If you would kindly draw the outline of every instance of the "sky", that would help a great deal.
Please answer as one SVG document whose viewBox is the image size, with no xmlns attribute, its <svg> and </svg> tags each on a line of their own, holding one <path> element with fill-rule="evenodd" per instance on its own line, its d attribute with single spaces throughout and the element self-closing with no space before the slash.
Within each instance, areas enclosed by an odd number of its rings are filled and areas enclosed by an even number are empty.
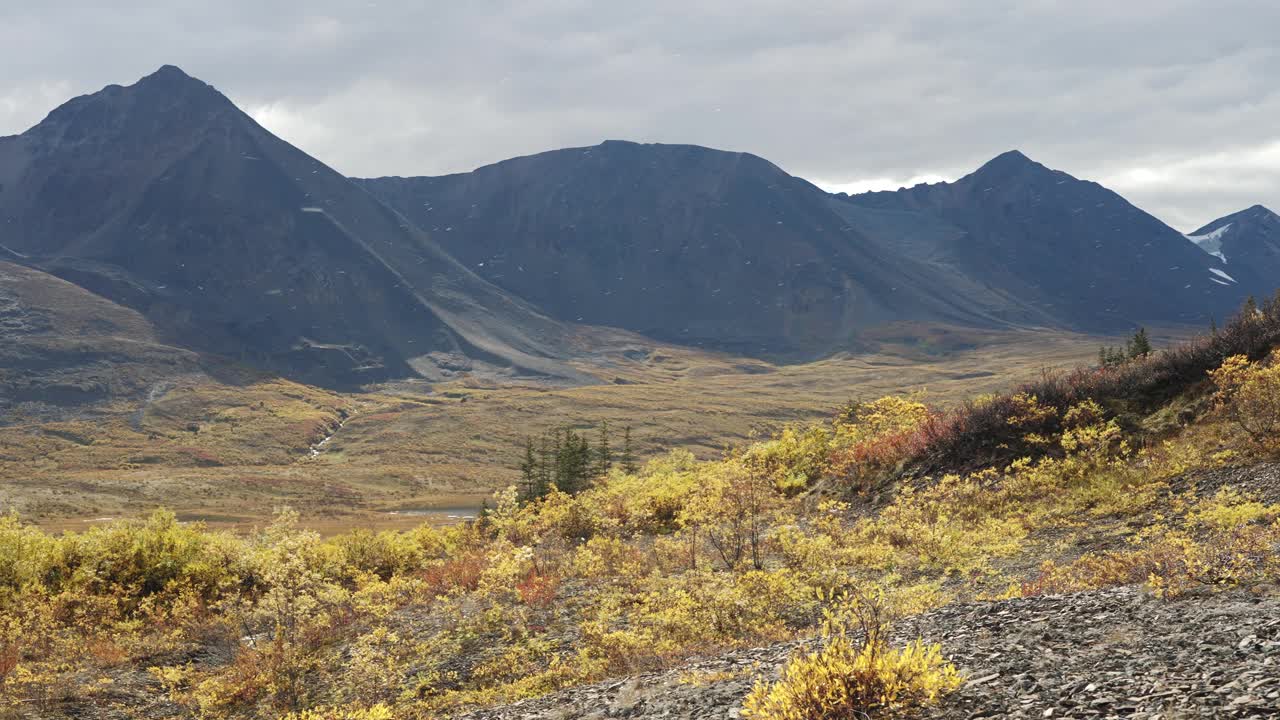
<svg viewBox="0 0 1280 720">
<path fill-rule="evenodd" d="M 1280 211 L 1280 3 L 1273 0 L 874 1 L 852 0 L 653 0 L 629 3 L 576 0 L 313 0 L 304 3 L 273 0 L 113 0 L 6 0 L 0 6 L 0 135 L 20 133 L 66 99 L 113 83 L 128 84 L 168 63 L 216 86 L 269 129 L 349 176 L 434 175 L 467 170 L 513 156 L 616 139 L 694 144 L 754 153 L 831 190 L 861 191 L 956 178 L 1013 147 L 1055 169 L 1100 182 L 1184 232 L 1258 202 Z"/>
</svg>

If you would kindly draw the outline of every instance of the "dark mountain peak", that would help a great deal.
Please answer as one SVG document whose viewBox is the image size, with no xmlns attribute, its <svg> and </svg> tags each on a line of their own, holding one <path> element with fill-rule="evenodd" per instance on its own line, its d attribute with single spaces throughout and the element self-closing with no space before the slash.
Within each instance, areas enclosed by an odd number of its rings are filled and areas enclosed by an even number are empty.
<svg viewBox="0 0 1280 720">
<path fill-rule="evenodd" d="M 1255 204 L 1243 212 L 1243 213 L 1256 220 L 1267 222 L 1273 222 L 1280 221 L 1280 216 L 1263 205 Z"/>
<path fill-rule="evenodd" d="M 224 107 L 232 107 L 232 103 L 212 86 L 205 82 L 189 75 L 176 66 L 164 65 L 154 72 L 140 79 L 133 85 L 123 89 L 123 94 L 160 104 L 201 102 L 212 103 Z"/>
<path fill-rule="evenodd" d="M 1201 237 L 1227 228 L 1236 231 L 1257 227 L 1265 228 L 1270 227 L 1280 227 L 1280 216 L 1264 206 L 1257 204 L 1243 210 L 1219 218 L 1190 233 L 1191 237 Z"/>
<path fill-rule="evenodd" d="M 1254 295 L 1270 295 L 1274 290 L 1276 277 L 1280 276 L 1280 217 L 1262 205 L 1256 205 L 1220 218 L 1186 235 L 1200 249 L 1222 261 L 1231 275 L 1230 280 Z"/>
<path fill-rule="evenodd" d="M 87 140 L 106 141 L 128 135 L 140 140 L 145 136 L 184 134 L 206 128 L 217 118 L 221 119 L 244 117 L 232 102 L 210 85 L 185 73 L 175 66 L 167 65 L 128 86 L 110 85 L 97 92 L 75 98 L 54 109 L 41 123 L 28 131 L 27 135 L 41 140 L 45 144 L 81 143 Z"/>
<path fill-rule="evenodd" d="M 1056 174 L 1054 171 L 1028 157 L 1020 151 L 1015 149 L 1002 153 L 981 166 L 968 177 L 989 182 L 998 182 L 1014 180 L 1023 180 L 1038 177 L 1043 177 Z"/>
<path fill-rule="evenodd" d="M 991 166 L 1007 165 L 1010 166 L 1034 164 L 1033 160 L 1019 150 L 1015 149 L 1011 149 L 998 155 L 985 164 Z"/>
<path fill-rule="evenodd" d="M 191 82 L 198 82 L 203 85 L 204 83 L 194 78 L 175 65 L 166 64 L 162 66 L 154 72 L 140 79 L 137 84 L 152 83 L 154 84 L 165 83 L 173 84 Z"/>
<path fill-rule="evenodd" d="M 613 139 L 589 146 L 563 148 L 505 160 L 478 168 L 474 172 L 444 177 L 462 177 L 505 178 L 499 181 L 535 185 L 547 190 L 559 187 L 571 188 L 577 198 L 613 193 L 620 197 L 643 185 L 674 197 L 683 191 L 722 189 L 734 181 L 780 184 L 808 183 L 793 177 L 767 160 L 745 152 L 729 151 L 689 144 L 645 143 Z M 406 179 L 412 184 L 437 184 L 440 178 L 421 177 Z"/>
</svg>

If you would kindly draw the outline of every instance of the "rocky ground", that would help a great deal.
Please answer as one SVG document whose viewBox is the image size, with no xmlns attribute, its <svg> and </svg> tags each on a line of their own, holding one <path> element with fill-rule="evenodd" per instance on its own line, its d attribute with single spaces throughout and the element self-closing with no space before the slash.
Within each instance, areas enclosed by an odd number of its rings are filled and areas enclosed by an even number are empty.
<svg viewBox="0 0 1280 720">
<path fill-rule="evenodd" d="M 933 720 L 988 718 L 1144 718 L 1148 720 L 1176 720 L 1186 718 L 1280 718 L 1280 592 L 1236 593 L 1164 601 L 1134 587 L 1076 594 L 950 606 L 901 624 L 896 633 L 901 641 L 918 635 L 942 643 L 946 654 L 967 676 L 964 686 L 935 706 L 908 715 Z M 736 718 L 741 701 L 759 675 L 773 677 L 795 645 L 777 646 L 733 653 L 670 671 L 571 689 L 546 697 L 464 715 L 465 720 L 559 720 L 609 718 L 669 719 Z"/>
</svg>

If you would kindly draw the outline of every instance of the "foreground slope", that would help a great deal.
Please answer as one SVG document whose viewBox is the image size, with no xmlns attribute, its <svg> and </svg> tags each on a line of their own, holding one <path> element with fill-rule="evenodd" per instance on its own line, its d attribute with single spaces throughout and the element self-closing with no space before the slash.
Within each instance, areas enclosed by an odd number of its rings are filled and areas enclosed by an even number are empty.
<svg viewBox="0 0 1280 720">
<path fill-rule="evenodd" d="M 344 384 L 417 374 L 433 377 L 486 365 L 500 371 L 577 376 L 561 362 L 565 329 L 466 270 L 423 233 L 331 169 L 270 134 L 211 87 L 169 65 L 129 87 L 112 86 L 62 105 L 26 134 L 0 139 L 0 214 L 6 218 L 0 239 L 8 260 L 39 267 L 144 314 L 170 342 L 230 356 L 314 382 Z"/>
<path fill-rule="evenodd" d="M 1267 718 L 1280 714 L 1280 597 L 1225 596 L 1165 603 L 1131 587 L 1073 594 L 949 606 L 906 622 L 896 633 L 899 644 L 918 637 L 942 643 L 970 681 L 934 707 L 892 716 L 930 719 L 1120 717 L 1152 719 L 1163 717 Z M 774 676 L 793 652 L 813 644 L 788 643 L 728 653 L 671 670 L 567 690 L 542 698 L 459 715 L 458 720 L 572 720 L 605 717 L 686 720 L 735 716 L 760 675 Z"/>
</svg>

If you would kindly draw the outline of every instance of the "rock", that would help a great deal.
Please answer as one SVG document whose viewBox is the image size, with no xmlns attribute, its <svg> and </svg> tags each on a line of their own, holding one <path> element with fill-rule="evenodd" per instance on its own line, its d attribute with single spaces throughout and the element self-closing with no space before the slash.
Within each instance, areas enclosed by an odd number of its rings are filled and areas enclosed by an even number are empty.
<svg viewBox="0 0 1280 720">
<path fill-rule="evenodd" d="M 965 720 L 969 718 L 1141 718 L 1145 720 L 1203 717 L 1280 718 L 1280 641 L 1280 600 L 1280 596 L 1214 595 L 1165 602 L 1130 587 L 1075 594 L 948 606 L 902 622 L 893 634 L 895 644 L 919 637 L 942 644 L 945 655 L 972 679 L 936 704 L 901 716 L 915 720 Z M 693 720 L 740 717 L 741 702 L 759 676 L 774 677 L 788 656 L 806 643 L 787 643 L 708 658 L 687 667 L 563 691 L 523 703 L 461 715 L 457 720 L 564 720 L 587 717 L 607 706 L 615 716 L 649 720 Z M 680 683 L 681 673 L 691 670 L 730 677 L 705 684 Z M 627 687 L 627 708 L 605 701 Z M 1247 651 L 1241 651 L 1242 635 L 1251 639 Z"/>
</svg>

